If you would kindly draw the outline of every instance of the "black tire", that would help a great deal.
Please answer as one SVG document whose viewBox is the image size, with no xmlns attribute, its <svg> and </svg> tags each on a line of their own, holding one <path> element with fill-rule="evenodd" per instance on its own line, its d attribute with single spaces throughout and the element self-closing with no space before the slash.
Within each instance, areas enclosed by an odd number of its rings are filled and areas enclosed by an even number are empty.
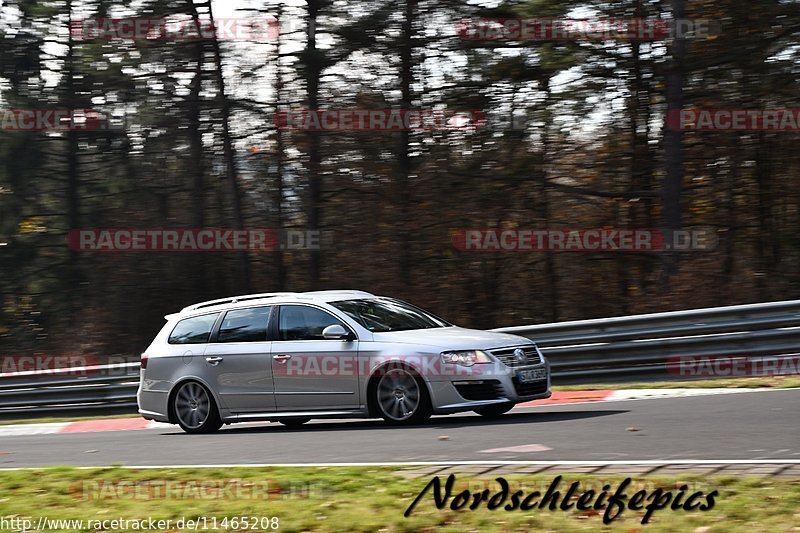
<svg viewBox="0 0 800 533">
<path fill-rule="evenodd" d="M 188 381 L 180 384 L 172 396 L 171 407 L 175 420 L 185 432 L 192 434 L 214 433 L 223 425 L 213 396 L 205 386 L 195 381 Z"/>
<path fill-rule="evenodd" d="M 509 411 L 513 408 L 515 404 L 511 403 L 503 403 L 501 404 L 497 404 L 486 406 L 481 408 L 475 409 L 474 413 L 475 412 L 480 415 L 487 418 L 498 418 Z"/>
<path fill-rule="evenodd" d="M 304 424 L 310 421 L 310 418 L 292 418 L 290 419 L 285 419 L 279 420 L 280 423 L 290 428 L 298 428 Z"/>
<path fill-rule="evenodd" d="M 388 423 L 394 425 L 410 425 L 423 423 L 432 416 L 432 411 L 429 393 L 424 382 L 416 372 L 409 368 L 403 366 L 384 370 L 377 376 L 373 378 L 372 400 L 375 411 L 380 416 Z"/>
</svg>

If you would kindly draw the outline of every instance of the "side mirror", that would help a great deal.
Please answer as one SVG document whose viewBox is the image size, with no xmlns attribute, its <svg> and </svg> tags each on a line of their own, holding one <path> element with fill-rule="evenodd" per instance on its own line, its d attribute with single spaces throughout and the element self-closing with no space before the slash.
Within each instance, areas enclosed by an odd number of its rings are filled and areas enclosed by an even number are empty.
<svg viewBox="0 0 800 533">
<path fill-rule="evenodd" d="M 329 326 L 328 326 L 322 331 L 322 335 L 324 339 L 331 340 L 350 340 L 350 333 L 342 326 L 338 324 L 334 324 Z"/>
</svg>

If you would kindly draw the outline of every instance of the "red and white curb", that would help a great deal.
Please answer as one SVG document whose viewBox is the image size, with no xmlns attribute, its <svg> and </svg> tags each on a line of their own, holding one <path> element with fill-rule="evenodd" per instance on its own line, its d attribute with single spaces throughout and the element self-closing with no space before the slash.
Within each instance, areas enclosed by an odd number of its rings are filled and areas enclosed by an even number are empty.
<svg viewBox="0 0 800 533">
<path fill-rule="evenodd" d="M 637 389 L 625 390 L 571 391 L 555 392 L 548 400 L 538 400 L 517 405 L 516 408 L 546 407 L 553 405 L 656 399 L 756 392 L 769 392 L 783 389 L 721 388 L 715 389 Z M 175 429 L 173 425 L 159 422 L 149 421 L 142 418 L 120 418 L 54 423 L 23 424 L 0 426 L 0 437 L 72 433 L 79 433 L 152 429 Z"/>
<path fill-rule="evenodd" d="M 769 391 L 782 389 L 725 388 L 688 389 L 641 389 L 619 390 L 575 391 L 554 392 L 550 399 L 544 400 L 538 400 L 517 405 L 517 407 L 540 407 L 550 405 L 597 402 L 623 401 L 632 400 L 655 399 L 685 397 Z"/>
<path fill-rule="evenodd" d="M 120 418 L 118 419 L 107 419 L 57 423 L 27 424 L 0 426 L 0 437 L 9 436 L 39 435 L 61 433 L 78 433 L 133 430 L 161 428 L 169 428 L 174 426 L 168 424 L 150 421 L 140 418 Z"/>
</svg>

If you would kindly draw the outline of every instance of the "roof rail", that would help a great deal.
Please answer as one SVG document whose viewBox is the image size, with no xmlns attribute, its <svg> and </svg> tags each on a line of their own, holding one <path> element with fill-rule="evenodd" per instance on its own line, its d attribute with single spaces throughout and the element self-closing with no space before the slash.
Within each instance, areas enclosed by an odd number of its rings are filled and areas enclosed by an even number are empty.
<svg viewBox="0 0 800 533">
<path fill-rule="evenodd" d="M 298 294 L 293 292 L 278 292 L 274 293 L 263 293 L 243 295 L 196 303 L 186 307 L 181 310 L 181 313 L 188 311 L 195 310 L 207 307 L 250 300 L 261 299 L 283 296 L 293 295 Z"/>
<path fill-rule="evenodd" d="M 322 290 L 318 291 L 311 291 L 297 294 L 303 296 L 317 296 L 344 295 L 348 295 L 368 297 L 375 297 L 371 293 L 359 290 Z"/>
<path fill-rule="evenodd" d="M 201 302 L 183 308 L 180 312 L 181 314 L 186 312 L 214 306 L 251 300 L 262 299 L 286 296 L 312 297 L 317 296 L 330 296 L 334 295 L 366 297 L 374 297 L 374 295 L 368 292 L 357 290 L 324 290 L 320 291 L 313 291 L 301 293 L 293 292 L 260 293 L 243 295 Z"/>
</svg>

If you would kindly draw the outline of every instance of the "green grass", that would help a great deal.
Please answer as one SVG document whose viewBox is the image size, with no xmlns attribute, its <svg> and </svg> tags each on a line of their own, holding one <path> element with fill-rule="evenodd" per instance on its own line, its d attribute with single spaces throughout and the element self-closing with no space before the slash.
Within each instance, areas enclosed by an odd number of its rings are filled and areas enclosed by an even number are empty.
<svg viewBox="0 0 800 533">
<path fill-rule="evenodd" d="M 133 470 L 113 468 L 83 470 L 63 467 L 42 470 L 0 471 L 0 516 L 39 517 L 74 519 L 154 518 L 163 519 L 248 516 L 267 517 L 277 516 L 280 520 L 280 531 L 433 532 L 498 531 L 592 531 L 596 529 L 657 532 L 702 530 L 714 532 L 791 531 L 799 522 L 800 480 L 738 476 L 718 477 L 683 475 L 678 478 L 634 478 L 651 492 L 657 487 L 677 491 L 677 482 L 690 484 L 690 492 L 719 490 L 716 506 L 708 512 L 659 510 L 645 527 L 640 522 L 643 512 L 627 511 L 609 527 L 603 526 L 601 515 L 570 511 L 490 511 L 484 506 L 474 511 L 437 510 L 429 493 L 409 518 L 402 517 L 406 508 L 428 482 L 429 478 L 407 479 L 396 474 L 396 469 L 367 467 L 212 469 L 161 469 Z M 112 491 L 96 492 L 97 483 L 142 482 L 150 482 L 151 486 L 168 482 L 197 482 L 238 480 L 241 488 L 252 482 L 263 489 L 254 498 L 252 490 L 246 490 L 237 498 L 210 498 L 209 492 L 184 494 L 174 491 L 170 498 L 157 498 L 147 491 L 134 492 L 131 488 L 120 497 Z M 609 482 L 615 489 L 624 476 L 595 476 L 563 474 L 562 488 L 575 481 L 598 486 Z M 546 487 L 553 480 L 553 475 L 515 476 L 506 477 L 511 484 L 520 483 L 528 492 Z M 475 487 L 476 480 L 464 474 L 458 476 L 457 490 Z M 487 478 L 493 492 L 498 484 Z M 249 531 L 268 531 L 261 527 Z"/>
<path fill-rule="evenodd" d="M 800 388 L 800 376 L 776 376 L 774 377 L 758 377 L 719 379 L 709 379 L 685 381 L 634 382 L 630 383 L 599 384 L 583 385 L 571 385 L 567 386 L 559 385 L 553 386 L 553 390 L 558 391 L 612 390 L 629 389 L 663 389 L 686 388 L 698 389 L 704 388 Z"/>
</svg>

